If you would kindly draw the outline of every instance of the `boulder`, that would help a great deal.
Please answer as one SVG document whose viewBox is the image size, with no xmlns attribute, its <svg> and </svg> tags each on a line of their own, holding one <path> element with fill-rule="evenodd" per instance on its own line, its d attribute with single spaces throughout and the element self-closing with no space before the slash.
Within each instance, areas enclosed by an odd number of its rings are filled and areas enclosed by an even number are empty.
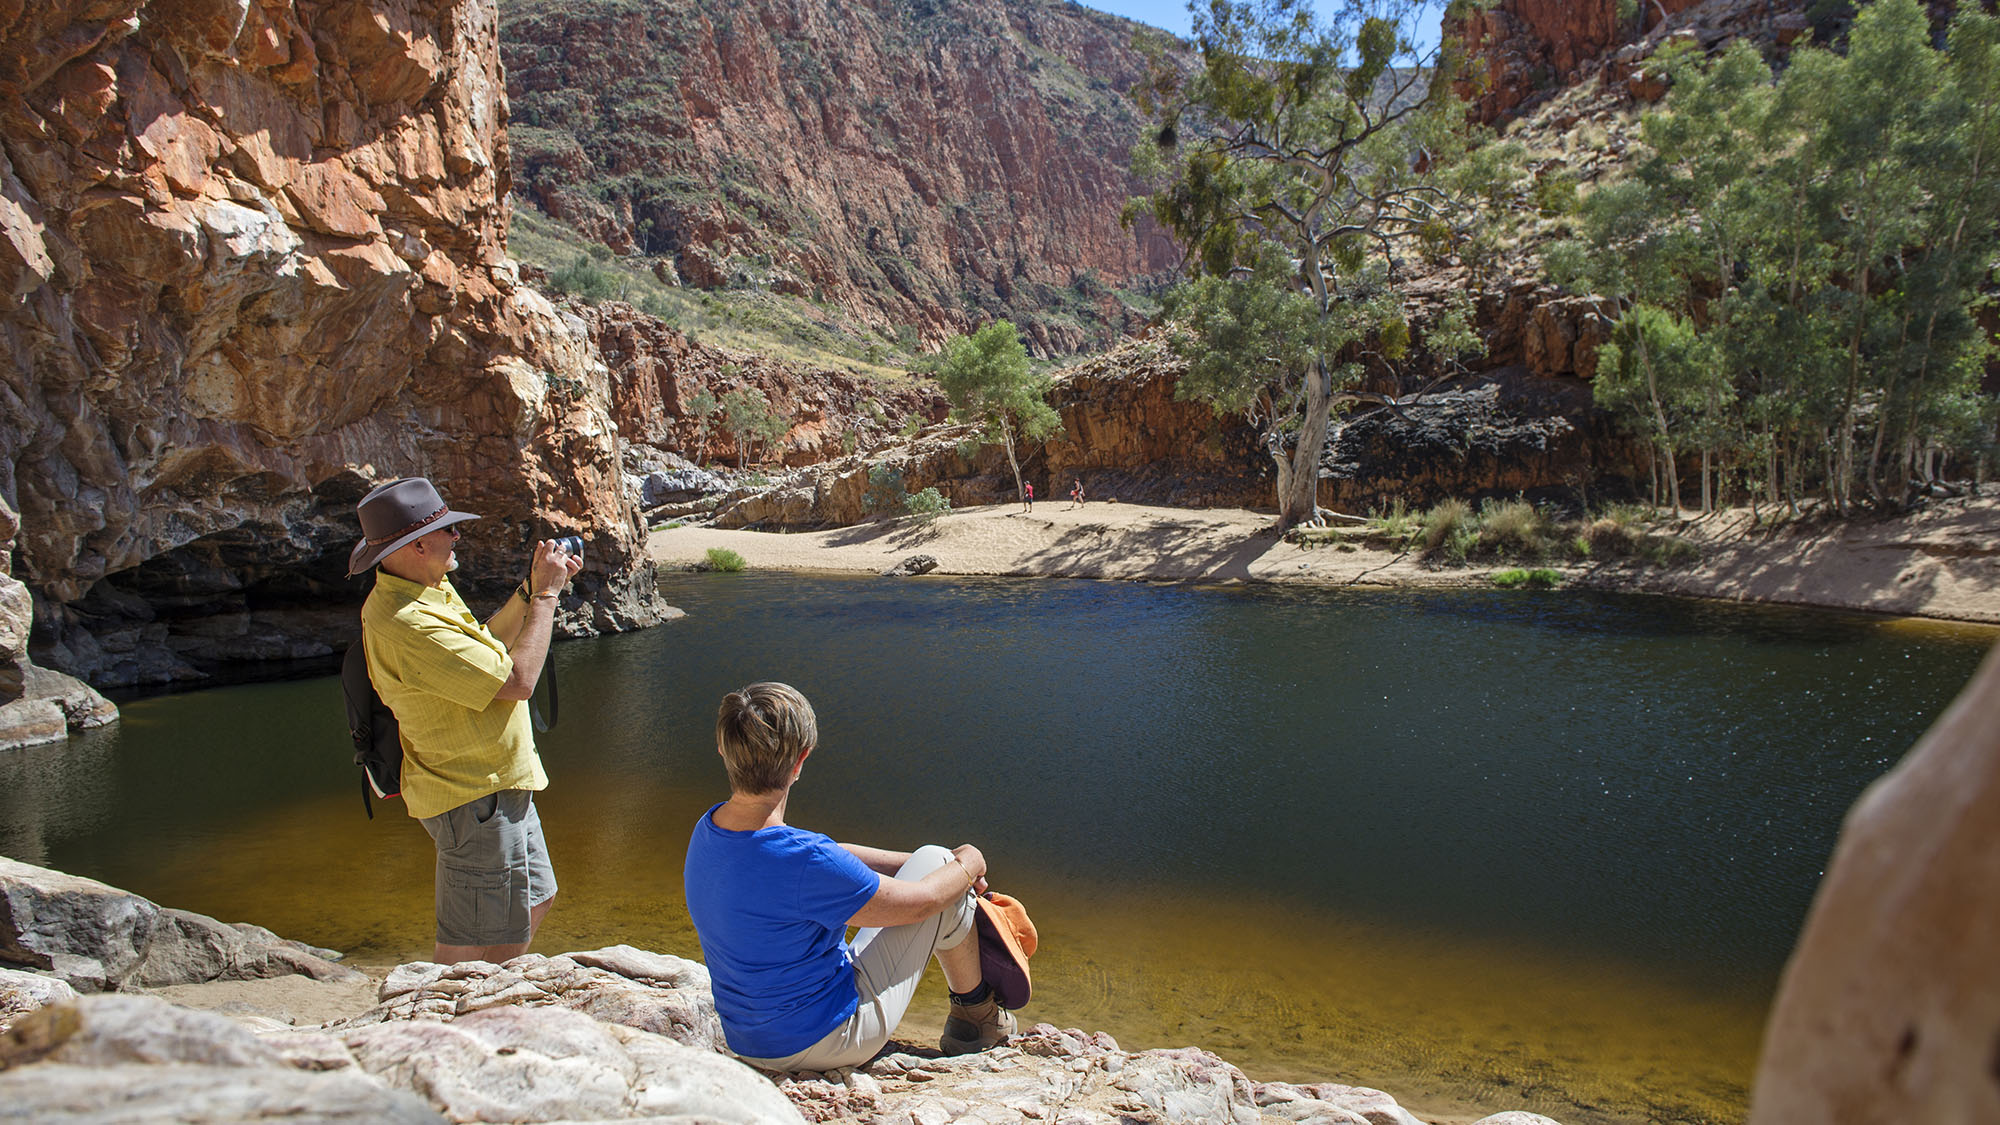
<svg viewBox="0 0 2000 1125">
<path fill-rule="evenodd" d="M 388 1087 L 349 1064 L 325 1072 L 294 1066 L 276 1047 L 225 1017 L 185 1009 L 145 996 L 88 996 L 42 1008 L 18 1020 L 0 1039 L 0 1118 L 36 1121 L 63 1119 L 132 1122 L 228 1121 L 280 1118 L 328 1122 L 443 1122 L 421 1099 Z"/>
<path fill-rule="evenodd" d="M 1751 1100 L 1749 1125 L 1851 1125 L 1891 1121 L 2000 1122 L 2000 1085 L 1996 1077 L 1996 1041 L 2000 1041 L 2000 978 L 1991 964 L 2000 936 L 2000 759 L 2000 648 L 1996 648 L 1950 708 L 1897 766 L 1865 792 L 1850 813 L 1775 999 Z"/>
<path fill-rule="evenodd" d="M 897 564 L 881 572 L 884 577 L 901 577 L 927 574 L 936 569 L 940 563 L 932 556 L 919 554 L 908 557 Z"/>
<path fill-rule="evenodd" d="M 447 1020 L 496 1006 L 561 1007 L 636 1029 L 661 1034 L 692 1047 L 718 1051 L 724 1040 L 713 1005 L 707 970 L 701 963 L 624 946 L 555 956 L 525 955 L 500 966 L 476 961 L 447 966 L 419 962 L 400 966 L 382 983 L 377 1006 L 342 1023 L 342 1028 L 409 1020 Z"/>
<path fill-rule="evenodd" d="M 522 1121 L 601 1120 L 679 1115 L 753 1125 L 781 1125 L 802 1119 L 770 1082 L 743 1064 L 706 1049 L 691 1048 L 660 1035 L 594 1019 L 576 1010 L 501 1004 L 449 1021 L 393 1021 L 353 1028 L 342 1035 L 358 1065 L 391 1086 L 420 1094 L 452 1120 Z"/>
<path fill-rule="evenodd" d="M 0 964 L 42 970 L 84 993 L 225 979 L 247 979 L 296 974 L 324 980 L 354 980 L 359 974 L 326 958 L 326 951 L 281 939 L 258 927 L 233 927 L 196 913 L 162 908 L 144 898 L 98 882 L 0 857 Z"/>
<path fill-rule="evenodd" d="M 42 974 L 10 969 L 0 969 L 0 1034 L 20 1016 L 50 1005 L 74 1000 L 78 994 L 63 980 Z"/>
</svg>

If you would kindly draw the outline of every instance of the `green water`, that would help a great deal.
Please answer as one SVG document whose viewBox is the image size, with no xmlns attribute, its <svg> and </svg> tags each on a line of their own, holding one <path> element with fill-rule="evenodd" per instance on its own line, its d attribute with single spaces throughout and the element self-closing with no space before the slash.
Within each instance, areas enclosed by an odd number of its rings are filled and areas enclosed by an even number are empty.
<svg viewBox="0 0 2000 1125">
<path fill-rule="evenodd" d="M 1995 633 L 1836 615 L 1568 593 L 1318 591 L 1068 582 L 839 579 L 747 574 L 668 578 L 668 596 L 689 618 L 648 632 L 558 646 L 563 719 L 542 741 L 552 786 L 539 800 L 563 892 L 536 946 L 544 953 L 620 942 L 696 956 L 679 891 L 685 841 L 696 816 L 726 793 L 711 731 L 720 694 L 755 678 L 791 681 L 817 705 L 823 740 L 794 796 L 790 820 L 849 840 L 899 847 L 972 840 L 990 856 L 994 885 L 1027 901 L 1044 936 L 1025 1020 L 1108 1031 L 1128 1048 L 1201 1044 L 1261 1077 L 1384 1087 L 1426 1119 L 1526 1108 L 1571 1124 L 1740 1121 L 1766 1006 L 1848 804 L 1907 749 L 1969 676 Z M 123 885 L 160 901 L 349 951 L 367 965 L 428 954 L 429 838 L 394 805 L 364 820 L 331 678 L 233 687 L 132 702 L 116 730 L 0 758 L 0 852 Z M 935 1034 L 942 997 L 912 1014 L 911 1035 Z"/>
</svg>

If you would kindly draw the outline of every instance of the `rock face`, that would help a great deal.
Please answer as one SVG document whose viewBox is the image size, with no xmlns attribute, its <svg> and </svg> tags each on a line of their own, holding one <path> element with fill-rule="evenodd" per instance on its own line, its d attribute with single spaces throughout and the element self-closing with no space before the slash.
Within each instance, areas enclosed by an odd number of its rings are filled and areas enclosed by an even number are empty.
<svg viewBox="0 0 2000 1125">
<path fill-rule="evenodd" d="M 416 472 L 432 476 L 455 505 L 485 515 L 461 548 L 468 572 L 510 586 L 534 534 L 581 534 L 592 542 L 588 613 L 572 606 L 571 628 L 620 628 L 657 619 L 657 604 L 635 558 L 640 527 L 619 473 L 607 375 L 581 325 L 520 284 L 503 248 L 511 172 L 493 0 L 293 0 L 163 4 L 126 0 L 56 0 L 0 7 L 0 313 L 5 425 L 0 428 L 0 499 L 20 515 L 14 572 L 38 599 L 36 653 L 43 663 L 111 684 L 189 677 L 214 652 L 265 659 L 331 652 L 330 628 L 310 611 L 360 597 L 340 576 L 356 531 L 351 506 L 373 482 Z"/>
<path fill-rule="evenodd" d="M 1625 493 L 1639 472 L 1639 448 L 1593 405 L 1588 384 L 1565 368 L 1539 375 L 1518 367 L 1499 367 L 1471 375 L 1395 411 L 1359 412 L 1333 435 L 1321 460 L 1320 504 L 1354 515 L 1399 500 L 1419 508 L 1453 496 L 1469 499 L 1516 496 L 1576 503 L 1589 496 Z M 1196 507 L 1270 507 L 1274 501 L 1271 466 L 1254 429 L 1239 417 L 1217 418 L 1206 405 L 1173 397 L 1179 364 L 1157 339 L 1134 342 L 1060 373 L 1050 399 L 1062 417 L 1063 432 L 1020 451 L 1022 475 L 1044 499 L 1060 499 L 1079 478 L 1089 498 Z M 868 518 L 868 472 L 877 465 L 901 474 L 907 492 L 934 486 L 957 507 L 1014 501 L 1014 481 L 1001 448 L 979 443 L 971 426 L 950 426 L 927 432 L 913 441 L 816 465 L 770 488 L 740 490 L 725 498 L 714 521 L 720 527 L 844 525 Z M 1576 331 L 1571 320 L 1549 313 L 1557 338 Z"/>
<path fill-rule="evenodd" d="M 36 666 L 26 652 L 32 623 L 32 598 L 27 588 L 0 569 L 0 752 L 63 738 L 71 731 L 106 725 L 117 719 L 117 708 L 87 685 L 67 675 Z"/>
<path fill-rule="evenodd" d="M 575 310 L 609 367 L 613 418 L 621 436 L 634 447 L 674 453 L 697 462 L 722 461 L 745 468 L 744 456 L 720 415 L 698 418 L 691 403 L 703 391 L 718 400 L 729 391 L 748 386 L 763 393 L 774 411 L 791 422 L 787 432 L 774 441 L 757 443 L 758 461 L 793 466 L 812 464 L 891 440 L 910 418 L 929 423 L 943 419 L 948 405 L 933 384 L 913 381 L 897 386 L 877 385 L 842 372 L 800 369 L 760 355 L 728 352 L 692 341 L 684 334 L 619 302 L 595 306 L 579 305 Z"/>
<path fill-rule="evenodd" d="M 1503 0 L 1489 8 L 1470 7 L 1457 26 L 1473 62 L 1470 79 L 1462 80 L 1458 93 L 1472 103 L 1475 117 L 1488 124 L 1502 119 L 1547 94 L 1590 76 L 1608 51 L 1676 13 L 1700 5 L 1705 0 L 1644 0 L 1631 20 L 1618 20 L 1616 0 Z"/>
<path fill-rule="evenodd" d="M 1793 957 L 1786 968 L 1769 1022 L 1751 1103 L 1750 1125 L 1850 1125 L 1891 1120 L 1972 1122 L 2000 1120 L 2000 1085 L 1995 1076 L 1995 1044 L 2000 1041 L 2000 982 L 1989 959 L 2000 940 L 2000 898 L 1992 892 L 2000 865 L 2000 650 L 1996 650 L 1950 708 L 1894 770 L 1873 785 L 1851 811 Z"/>
<path fill-rule="evenodd" d="M 1125 231 L 1118 214 L 1134 188 L 1127 167 L 1139 116 L 1123 95 L 1146 71 L 1130 22 L 1055 0 L 698 0 L 649 6 L 607 0 L 517 0 L 505 6 L 501 32 L 512 103 L 518 191 L 616 251 L 663 256 L 686 283 L 703 288 L 745 284 L 812 297 L 885 329 L 913 326 L 932 345 L 996 316 L 1012 316 L 1037 354 L 1065 354 L 1105 344 L 1142 323 L 1110 290 L 1174 267 L 1179 253 L 1147 224 Z"/>
<path fill-rule="evenodd" d="M 338 955 L 277 937 L 268 930 L 246 924 L 226 925 L 206 916 L 158 906 L 141 897 L 97 882 L 0 857 L 0 965 L 39 970 L 79 991 L 92 992 L 229 979 L 243 979 L 299 974 L 322 980 L 357 979 L 360 975 L 328 959 Z"/>
</svg>

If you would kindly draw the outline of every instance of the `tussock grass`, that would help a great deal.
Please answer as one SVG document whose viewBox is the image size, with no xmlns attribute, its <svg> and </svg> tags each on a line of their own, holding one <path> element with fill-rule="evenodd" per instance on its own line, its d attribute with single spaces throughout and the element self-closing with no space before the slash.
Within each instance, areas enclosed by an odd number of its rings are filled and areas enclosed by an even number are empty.
<svg viewBox="0 0 2000 1125">
<path fill-rule="evenodd" d="M 1655 567 L 1681 566 L 1699 559 L 1699 548 L 1681 537 L 1649 530 L 1659 516 L 1644 505 L 1619 504 L 1579 518 L 1565 518 L 1522 499 L 1486 501 L 1476 510 L 1463 499 L 1449 498 L 1421 513 L 1399 502 L 1371 514 L 1366 533 L 1370 545 L 1416 550 L 1433 563 L 1462 564 L 1475 560 L 1534 562 L 1575 562 L 1629 559 Z M 1522 572 L 1533 576 L 1548 568 Z"/>
<path fill-rule="evenodd" d="M 747 568 L 746 560 L 738 553 L 729 548 L 708 548 L 700 569 L 729 573 L 741 572 Z"/>
<path fill-rule="evenodd" d="M 1561 574 L 1552 568 L 1541 568 L 1529 569 L 1513 568 L 1494 572 L 1487 577 L 1493 584 L 1502 588 L 1533 588 L 1544 589 L 1560 586 Z"/>
</svg>

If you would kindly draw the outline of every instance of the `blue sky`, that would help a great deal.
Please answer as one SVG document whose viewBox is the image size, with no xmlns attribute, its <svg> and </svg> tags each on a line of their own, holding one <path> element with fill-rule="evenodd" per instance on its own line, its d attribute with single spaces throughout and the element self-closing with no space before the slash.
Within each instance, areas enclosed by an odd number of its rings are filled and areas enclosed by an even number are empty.
<svg viewBox="0 0 2000 1125">
<path fill-rule="evenodd" d="M 1185 0 L 1077 0 L 1086 7 L 1119 15 L 1169 31 L 1186 38 L 1190 30 L 1190 14 Z M 1424 20 L 1425 46 L 1436 41 L 1439 10 L 1443 5 L 1434 5 Z"/>
</svg>

